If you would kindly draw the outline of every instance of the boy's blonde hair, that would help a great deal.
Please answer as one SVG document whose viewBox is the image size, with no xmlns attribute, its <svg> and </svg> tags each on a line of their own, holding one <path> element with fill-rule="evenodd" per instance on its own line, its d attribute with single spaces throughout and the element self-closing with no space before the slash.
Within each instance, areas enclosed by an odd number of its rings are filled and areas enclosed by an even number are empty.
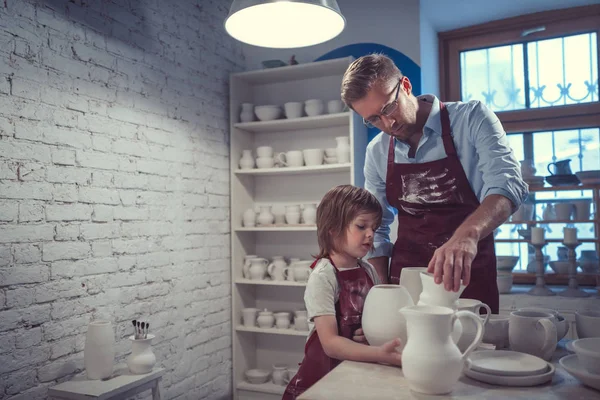
<svg viewBox="0 0 600 400">
<path fill-rule="evenodd" d="M 340 240 L 345 240 L 345 233 L 352 221 L 360 214 L 375 214 L 375 228 L 381 224 L 382 216 L 382 209 L 380 204 L 376 197 L 366 190 L 362 188 L 350 185 L 340 185 L 333 188 L 326 193 L 319 205 L 317 211 L 317 232 L 319 248 L 319 253 L 315 258 L 321 258 L 330 256 L 331 252 L 338 251 Z"/>
</svg>

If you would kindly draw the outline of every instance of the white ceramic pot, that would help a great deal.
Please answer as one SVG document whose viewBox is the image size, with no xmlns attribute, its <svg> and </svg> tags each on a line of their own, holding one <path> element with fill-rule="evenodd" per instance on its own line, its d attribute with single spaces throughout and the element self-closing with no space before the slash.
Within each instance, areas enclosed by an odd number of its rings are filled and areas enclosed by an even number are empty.
<svg viewBox="0 0 600 400">
<path fill-rule="evenodd" d="M 267 271 L 268 260 L 261 258 L 256 258 L 250 259 L 250 265 L 248 271 L 249 279 L 254 280 L 261 280 L 265 278 Z"/>
<path fill-rule="evenodd" d="M 249 274 L 250 261 L 253 259 L 258 258 L 258 256 L 256 255 L 248 255 L 244 256 L 244 263 L 242 269 L 243 277 L 247 279 L 249 279 L 250 275 Z"/>
<path fill-rule="evenodd" d="M 302 212 L 302 218 L 304 222 L 304 224 L 316 224 L 316 205 L 314 204 L 305 204 L 303 209 Z"/>
<path fill-rule="evenodd" d="M 272 375 L 271 373 L 272 382 L 277 385 L 284 385 L 289 381 L 287 367 L 286 365 L 279 364 L 278 364 L 273 365 Z"/>
<path fill-rule="evenodd" d="M 254 227 L 256 223 L 256 214 L 254 210 L 255 209 L 249 208 L 244 212 L 242 218 L 244 227 Z"/>
<path fill-rule="evenodd" d="M 255 327 L 256 325 L 257 314 L 259 310 L 256 308 L 246 308 L 242 309 L 242 322 L 244 326 L 249 327 Z"/>
<path fill-rule="evenodd" d="M 422 289 L 422 284 L 420 274 L 420 272 L 426 272 L 428 268 L 424 267 L 404 267 L 401 271 L 400 277 L 399 284 L 407 289 L 410 295 L 413 300 L 414 304 L 418 303 Z"/>
<path fill-rule="evenodd" d="M 271 263 L 268 265 L 267 270 L 268 275 L 270 276 L 272 280 L 280 281 L 285 280 L 288 271 L 287 264 L 282 256 L 274 256 Z"/>
<path fill-rule="evenodd" d="M 509 341 L 511 350 L 530 354 L 541 358 L 548 361 L 556 349 L 557 341 L 557 333 L 553 314 L 534 311 L 515 311 L 510 314 L 509 323 Z"/>
<path fill-rule="evenodd" d="M 403 316 L 397 312 L 402 308 L 414 305 L 413 301 L 407 289 L 402 286 L 389 284 L 390 285 L 377 285 L 371 288 L 366 297 L 363 309 L 362 322 L 362 327 L 366 338 L 370 345 L 379 346 L 387 342 L 399 337 L 402 343 L 400 348 L 404 347 L 407 338 L 406 327 L 406 322 Z"/>
<path fill-rule="evenodd" d="M 114 342 L 114 332 L 110 321 L 97 320 L 89 323 L 86 335 L 84 351 L 84 365 L 86 372 L 88 378 L 94 380 L 106 378 L 111 376 L 113 372 L 114 359 L 115 355 Z"/>
<path fill-rule="evenodd" d="M 257 157 L 256 162 L 256 164 L 259 169 L 270 168 L 274 167 L 275 164 L 275 160 L 271 157 Z"/>
<path fill-rule="evenodd" d="M 241 106 L 240 121 L 243 122 L 249 122 L 254 121 L 254 105 L 251 103 L 243 103 Z"/>
<path fill-rule="evenodd" d="M 316 99 L 311 99 L 306 101 L 305 102 L 305 111 L 308 116 L 316 116 L 320 115 L 324 113 L 325 105 L 323 101 L 324 100 Z"/>
<path fill-rule="evenodd" d="M 308 281 L 309 276 L 312 271 L 309 266 L 314 262 L 310 260 L 306 260 L 304 261 L 298 261 L 290 264 L 290 271 L 292 271 L 288 273 L 293 273 L 294 280 L 298 282 L 304 282 Z"/>
<path fill-rule="evenodd" d="M 454 311 L 445 307 L 431 306 L 409 306 L 399 311 L 407 319 L 408 341 L 402 353 L 402 369 L 409 386 L 413 391 L 427 394 L 436 395 L 450 393 L 461 376 L 467 357 L 481 342 L 483 334 L 483 324 L 478 316 L 468 311 Z M 477 327 L 477 332 L 473 341 L 462 354 L 451 338 L 451 327 L 458 318 L 470 318 Z"/>
<path fill-rule="evenodd" d="M 343 111 L 344 107 L 344 103 L 340 100 L 329 100 L 327 104 L 327 110 L 329 114 L 337 113 L 341 113 Z"/>
<path fill-rule="evenodd" d="M 270 207 L 268 206 L 261 206 L 259 215 L 257 217 L 257 221 L 259 225 L 270 225 L 274 223 L 274 217 L 272 213 L 270 211 Z"/>
<path fill-rule="evenodd" d="M 285 215 L 286 209 L 285 211 L 285 206 L 281 204 L 274 204 L 271 208 L 271 212 L 273 215 L 275 220 L 275 224 L 285 224 Z"/>
<path fill-rule="evenodd" d="M 252 151 L 250 150 L 243 150 L 242 152 L 242 156 L 239 161 L 239 165 L 241 169 L 250 169 L 254 168 L 255 162 L 255 161 L 252 155 Z"/>
<path fill-rule="evenodd" d="M 272 312 L 270 311 L 265 310 L 258 313 L 257 324 L 258 322 L 259 327 L 264 328 L 269 328 L 273 327 L 273 326 L 275 319 Z"/>
<path fill-rule="evenodd" d="M 156 358 L 152 350 L 151 343 L 152 340 L 155 336 L 151 334 L 144 339 L 134 339 L 134 335 L 129 337 L 132 342 L 132 353 L 127 359 L 127 364 L 131 373 L 136 374 L 145 374 L 151 372 L 156 362 Z"/>
<path fill-rule="evenodd" d="M 350 163 L 350 150 L 349 137 L 345 136 L 340 137 L 336 137 L 337 144 L 336 149 L 336 155 L 338 163 Z"/>
</svg>

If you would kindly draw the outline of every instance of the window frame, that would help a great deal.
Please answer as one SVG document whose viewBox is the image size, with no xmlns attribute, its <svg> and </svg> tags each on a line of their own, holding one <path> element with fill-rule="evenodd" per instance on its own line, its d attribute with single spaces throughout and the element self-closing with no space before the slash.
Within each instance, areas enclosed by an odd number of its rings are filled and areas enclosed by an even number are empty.
<svg viewBox="0 0 600 400">
<path fill-rule="evenodd" d="M 462 51 L 535 41 L 570 35 L 593 32 L 597 34 L 598 73 L 600 77 L 600 4 L 590 5 L 528 14 L 438 33 L 440 98 L 447 101 L 459 101 L 461 97 L 461 78 L 460 55 Z M 528 136 L 537 131 L 555 131 L 567 129 L 597 128 L 600 124 L 600 101 L 596 102 L 495 112 L 507 133 L 516 133 Z M 600 284 L 600 274 L 596 277 L 577 274 L 579 285 L 593 285 Z M 535 282 L 535 275 L 527 273 L 514 273 L 514 282 L 530 284 Z M 546 277 L 546 284 L 566 284 L 568 280 L 567 276 L 558 276 L 549 273 Z M 524 31 L 534 29 L 544 25 L 545 30 L 522 35 Z"/>
<path fill-rule="evenodd" d="M 439 46 L 440 86 L 440 97 L 447 101 L 457 101 L 461 99 L 460 53 L 464 51 L 511 44 L 528 42 L 595 31 L 597 35 L 597 52 L 599 56 L 598 69 L 600 74 L 600 5 L 585 6 L 534 13 L 445 32 L 438 33 Z M 507 133 L 598 127 L 600 119 L 600 102 L 567 105 L 496 112 Z M 544 31 L 530 33 L 523 38 L 520 33 L 544 25 Z"/>
</svg>

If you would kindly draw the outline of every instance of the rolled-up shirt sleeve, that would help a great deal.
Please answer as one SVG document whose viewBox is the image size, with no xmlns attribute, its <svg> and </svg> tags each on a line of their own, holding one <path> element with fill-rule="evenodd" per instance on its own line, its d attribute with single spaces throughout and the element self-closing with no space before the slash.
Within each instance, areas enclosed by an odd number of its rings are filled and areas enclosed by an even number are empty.
<svg viewBox="0 0 600 400">
<path fill-rule="evenodd" d="M 394 209 L 389 204 L 386 197 L 386 192 L 385 171 L 381 171 L 377 168 L 381 157 L 387 157 L 387 149 L 384 150 L 381 142 L 373 140 L 367 147 L 364 170 L 365 182 L 365 188 L 377 198 L 383 209 L 382 223 L 375 233 L 374 238 L 373 248 L 365 258 L 366 259 L 383 256 L 391 257 L 394 244 L 390 242 L 390 226 L 393 222 L 395 217 Z"/>
<path fill-rule="evenodd" d="M 508 198 L 512 203 L 514 212 L 528 196 L 528 186 L 522 179 L 519 163 L 510 147 L 506 134 L 498 117 L 481 102 L 477 102 L 469 121 L 471 135 L 478 154 L 478 167 L 483 176 L 482 198 L 484 198 L 492 194 L 498 194 Z"/>
</svg>

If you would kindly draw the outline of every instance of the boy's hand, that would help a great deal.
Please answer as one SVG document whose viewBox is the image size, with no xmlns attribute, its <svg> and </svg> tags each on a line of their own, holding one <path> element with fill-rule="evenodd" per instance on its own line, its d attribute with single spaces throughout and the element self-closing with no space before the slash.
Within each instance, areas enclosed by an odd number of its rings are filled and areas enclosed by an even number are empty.
<svg viewBox="0 0 600 400">
<path fill-rule="evenodd" d="M 393 365 L 400 366 L 402 365 L 401 358 L 402 353 L 396 349 L 402 344 L 400 339 L 395 339 L 385 343 L 379 347 L 381 354 L 381 360 L 380 362 Z"/>
</svg>

